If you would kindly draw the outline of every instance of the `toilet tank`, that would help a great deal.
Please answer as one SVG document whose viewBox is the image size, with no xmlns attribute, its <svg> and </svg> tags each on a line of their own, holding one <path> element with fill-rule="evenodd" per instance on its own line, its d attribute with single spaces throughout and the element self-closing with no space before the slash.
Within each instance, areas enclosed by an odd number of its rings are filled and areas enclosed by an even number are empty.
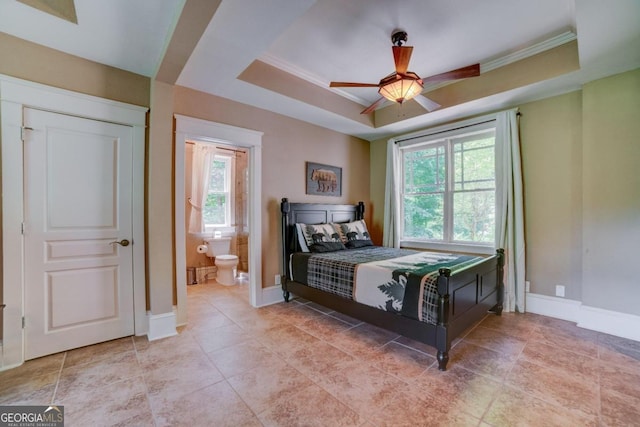
<svg viewBox="0 0 640 427">
<path fill-rule="evenodd" d="M 229 254 L 230 250 L 231 237 L 222 237 L 218 238 L 213 238 L 203 239 L 208 248 L 206 255 L 209 257 L 214 257 L 217 255 L 224 255 Z"/>
</svg>

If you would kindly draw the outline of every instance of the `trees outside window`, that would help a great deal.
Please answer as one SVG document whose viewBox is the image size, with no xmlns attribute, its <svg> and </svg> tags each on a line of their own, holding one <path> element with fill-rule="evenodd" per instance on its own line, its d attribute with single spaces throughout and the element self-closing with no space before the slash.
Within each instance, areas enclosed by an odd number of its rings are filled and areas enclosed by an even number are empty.
<svg viewBox="0 0 640 427">
<path fill-rule="evenodd" d="M 495 167 L 495 129 L 485 129 L 474 132 L 464 128 L 465 132 L 451 133 L 445 138 L 433 139 L 401 149 L 402 179 L 400 201 L 403 221 L 400 240 L 483 245 L 489 246 L 494 244 L 495 236 L 495 194 L 496 190 Z"/>
<path fill-rule="evenodd" d="M 231 223 L 230 219 L 231 191 L 231 158 L 215 155 L 212 160 L 210 169 L 208 193 L 202 213 L 205 227 L 212 227 L 229 226 Z"/>
</svg>

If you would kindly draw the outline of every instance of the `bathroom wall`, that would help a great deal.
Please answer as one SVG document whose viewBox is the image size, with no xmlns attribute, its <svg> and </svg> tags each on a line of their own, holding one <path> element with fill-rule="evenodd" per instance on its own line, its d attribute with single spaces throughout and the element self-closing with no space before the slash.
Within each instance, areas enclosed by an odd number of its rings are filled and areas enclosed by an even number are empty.
<svg viewBox="0 0 640 427">
<path fill-rule="evenodd" d="M 235 183 L 235 221 L 237 229 L 235 242 L 232 242 L 232 251 L 239 257 L 238 271 L 248 272 L 248 245 L 249 239 L 248 210 L 248 153 L 245 151 L 237 151 L 236 156 L 235 175 L 234 179 Z M 236 247 L 234 252 L 233 246 Z"/>
<path fill-rule="evenodd" d="M 237 255 L 239 259 L 238 270 L 248 272 L 248 241 L 249 237 L 247 203 L 248 199 L 248 153 L 244 151 L 235 151 L 235 175 L 232 179 L 235 187 L 235 217 L 236 233 L 232 238 L 230 249 L 230 253 Z M 197 253 L 196 247 L 203 242 L 203 238 L 212 237 L 212 234 L 190 233 L 188 223 L 190 208 L 188 200 L 191 192 L 192 176 L 192 144 L 187 144 L 185 151 L 185 198 L 184 203 L 187 221 L 185 225 L 186 239 L 186 267 L 198 267 L 213 266 L 213 261 L 204 254 Z"/>
</svg>

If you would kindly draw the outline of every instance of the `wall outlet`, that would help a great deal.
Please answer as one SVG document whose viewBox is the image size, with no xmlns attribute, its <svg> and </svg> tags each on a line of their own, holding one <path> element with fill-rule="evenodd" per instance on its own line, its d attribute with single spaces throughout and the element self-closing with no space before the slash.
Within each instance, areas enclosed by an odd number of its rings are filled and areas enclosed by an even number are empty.
<svg viewBox="0 0 640 427">
<path fill-rule="evenodd" d="M 525 292 L 530 292 L 530 281 L 525 281 Z"/>
<path fill-rule="evenodd" d="M 565 286 L 561 285 L 556 285 L 556 296 L 560 297 L 564 297 L 565 295 Z"/>
<path fill-rule="evenodd" d="M 281 283 L 281 276 L 278 274 L 276 274 L 275 277 L 275 283 L 276 285 L 280 285 Z"/>
</svg>

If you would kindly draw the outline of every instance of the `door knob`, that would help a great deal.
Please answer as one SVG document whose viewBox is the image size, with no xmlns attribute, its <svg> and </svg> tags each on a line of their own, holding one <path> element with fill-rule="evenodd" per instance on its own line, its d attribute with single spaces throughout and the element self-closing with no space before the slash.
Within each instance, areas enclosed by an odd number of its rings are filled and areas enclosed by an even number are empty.
<svg viewBox="0 0 640 427">
<path fill-rule="evenodd" d="M 122 239 L 121 241 L 114 241 L 109 243 L 112 244 L 118 244 L 124 247 L 128 246 L 130 243 L 130 241 L 126 239 Z"/>
</svg>

